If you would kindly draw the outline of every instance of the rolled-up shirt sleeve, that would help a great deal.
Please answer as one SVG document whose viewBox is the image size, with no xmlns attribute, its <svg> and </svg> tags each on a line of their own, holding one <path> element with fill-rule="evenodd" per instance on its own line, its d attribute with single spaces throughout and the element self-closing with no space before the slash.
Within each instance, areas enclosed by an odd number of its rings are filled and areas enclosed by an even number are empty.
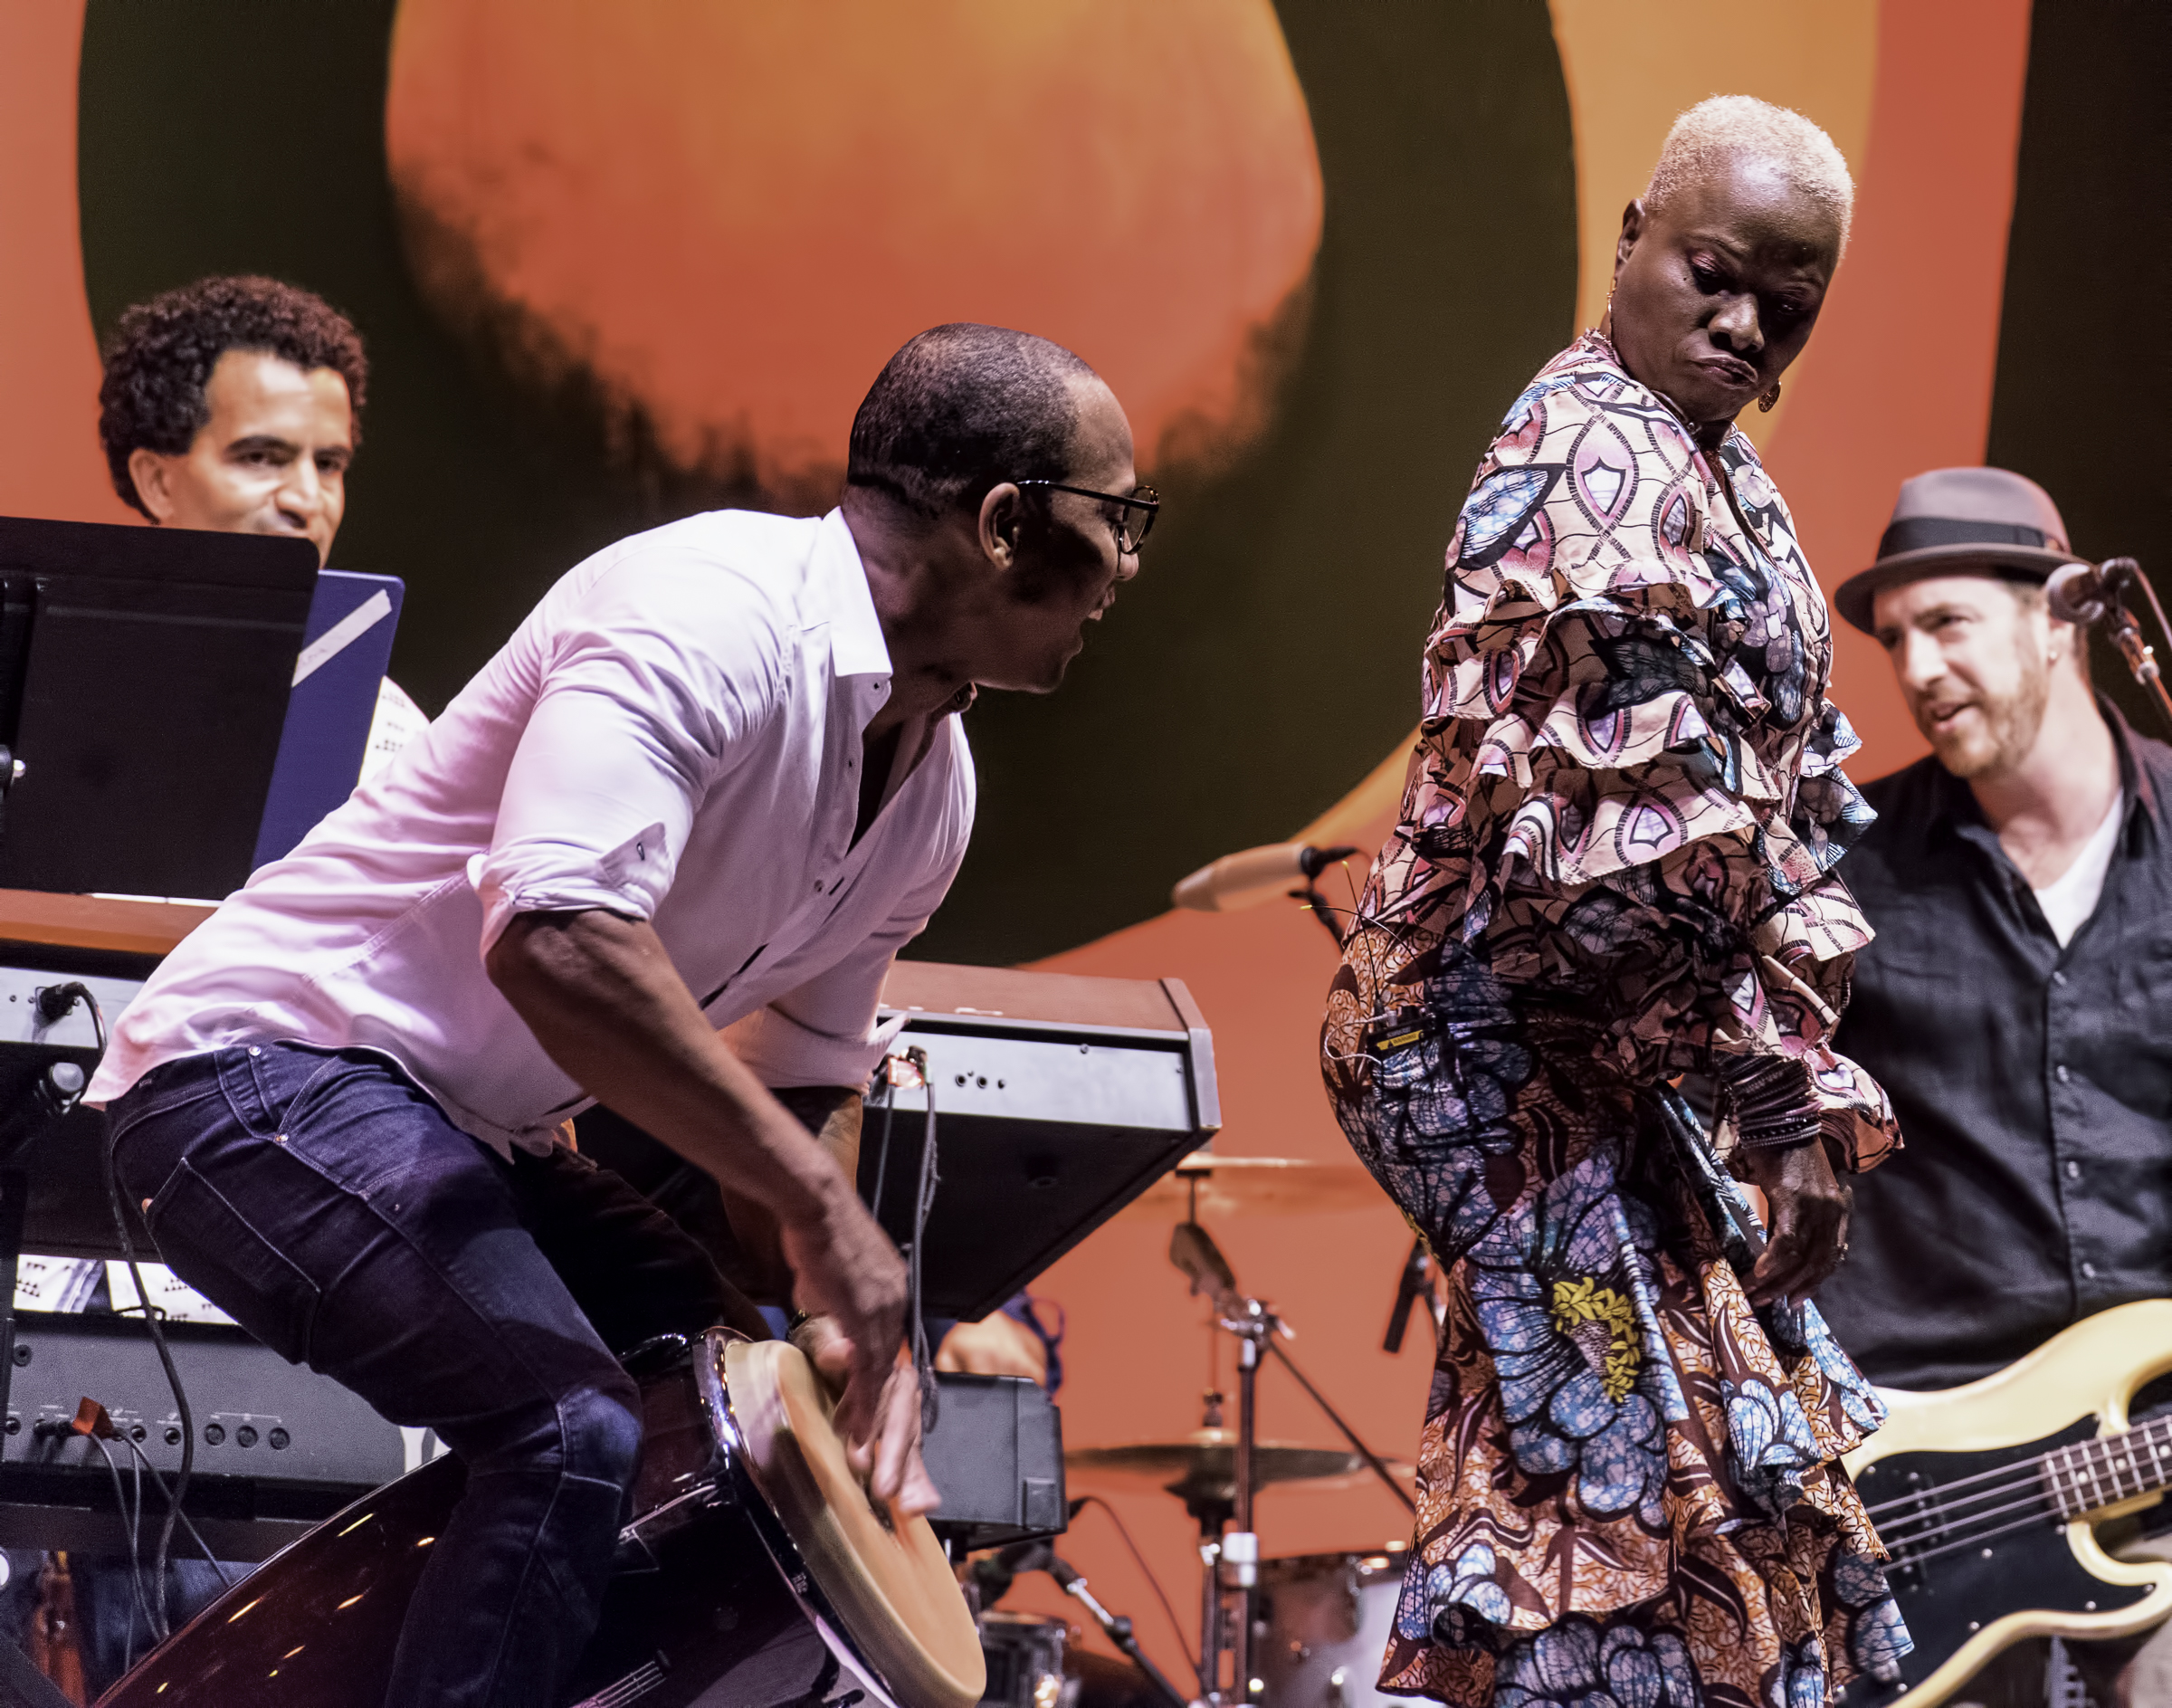
<svg viewBox="0 0 2172 1708">
<path fill-rule="evenodd" d="M 482 903 L 485 952 L 517 912 L 597 910 L 647 921 L 668 892 L 700 799 L 774 706 L 782 675 L 779 622 L 761 591 L 717 564 L 677 550 L 634 554 L 598 579 L 545 658 L 538 695 L 509 769 L 491 845 L 470 863 L 469 879 Z"/>
</svg>

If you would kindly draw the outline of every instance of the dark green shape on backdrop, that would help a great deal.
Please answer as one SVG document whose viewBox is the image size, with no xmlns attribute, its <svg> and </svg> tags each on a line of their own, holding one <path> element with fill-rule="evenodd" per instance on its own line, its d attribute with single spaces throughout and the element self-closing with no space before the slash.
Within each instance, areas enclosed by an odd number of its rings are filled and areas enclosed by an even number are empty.
<svg viewBox="0 0 2172 1708">
<path fill-rule="evenodd" d="M 2147 0 L 2065 0 L 2034 8 L 1987 462 L 2027 474 L 2053 494 L 2082 555 L 2138 557 L 2165 599 L 2172 601 L 2172 331 L 2167 322 L 2167 281 L 2172 275 L 2172 8 Z M 2164 739 L 2167 729 L 2116 654 L 2101 642 L 2094 650 L 2094 676 L 2141 732 Z M 2142 624 L 2163 656 L 2167 646 L 2146 615 Z"/>
<path fill-rule="evenodd" d="M 989 695 L 969 718 L 982 783 L 980 826 L 964 875 L 916 954 L 1000 963 L 1044 956 L 1161 911 L 1174 878 L 1224 851 L 1287 835 L 1352 786 L 1415 721 L 1418 649 L 1439 592 L 1439 560 L 1476 459 L 1512 396 L 1574 329 L 1575 196 L 1568 106 L 1544 1 L 1289 0 L 1279 8 L 1317 132 L 1327 187 L 1326 226 L 1302 347 L 1287 372 L 1275 425 L 1238 464 L 1212 479 L 1159 471 L 1167 502 L 1144 568 L 1052 700 Z M 102 335 L 127 303 L 211 272 L 266 272 L 314 288 L 354 315 L 370 343 L 374 371 L 366 439 L 336 559 L 344 568 L 405 576 L 410 591 L 393 672 L 433 710 L 480 666 L 558 573 L 614 538 L 713 504 L 760 502 L 762 495 L 673 473 L 638 440 L 613 434 L 592 397 L 526 396 L 438 326 L 408 281 L 384 167 L 383 126 L 389 0 L 281 9 L 90 0 L 82 58 L 80 173 L 84 260 L 92 314 Z"/>
</svg>

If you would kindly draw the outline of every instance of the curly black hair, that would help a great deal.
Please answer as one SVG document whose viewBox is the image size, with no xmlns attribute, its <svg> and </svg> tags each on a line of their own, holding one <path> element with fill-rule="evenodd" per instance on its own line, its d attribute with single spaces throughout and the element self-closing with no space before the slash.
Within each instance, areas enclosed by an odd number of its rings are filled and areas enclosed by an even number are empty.
<svg viewBox="0 0 2172 1708">
<path fill-rule="evenodd" d="M 932 519 L 957 506 L 973 507 L 998 482 L 1031 479 L 1061 480 L 1066 475 L 1078 416 L 1070 380 L 1093 377 L 1093 369 L 1068 348 L 1031 334 L 971 323 L 954 323 L 931 329 L 913 338 L 891 358 L 860 406 L 849 438 L 847 485 L 882 492 L 910 510 Z"/>
<path fill-rule="evenodd" d="M 347 317 L 308 291 L 262 276 L 214 276 L 126 309 L 105 350 L 100 431 L 115 489 L 124 501 L 149 516 L 136 489 L 128 462 L 138 446 L 167 455 L 184 453 L 210 418 L 205 388 L 222 354 L 234 348 L 268 353 L 308 370 L 330 367 L 346 381 L 358 444 L 368 367 L 361 338 Z"/>
</svg>

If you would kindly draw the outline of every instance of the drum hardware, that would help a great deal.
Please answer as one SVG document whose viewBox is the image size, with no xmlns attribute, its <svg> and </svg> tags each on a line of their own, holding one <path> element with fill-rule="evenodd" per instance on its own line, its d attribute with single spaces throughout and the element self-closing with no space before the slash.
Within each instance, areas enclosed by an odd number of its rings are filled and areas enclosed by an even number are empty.
<svg viewBox="0 0 2172 1708">
<path fill-rule="evenodd" d="M 1232 1446 L 1228 1503 L 1213 1498 L 1218 1489 L 1200 1488 L 1186 1503 L 1201 1527 L 1200 1553 L 1203 1567 L 1201 1655 L 1205 1701 L 1214 1708 L 1256 1700 L 1262 1685 L 1251 1665 L 1260 1557 L 1253 1506 L 1262 1484 L 1256 1429 L 1256 1383 L 1261 1360 L 1272 1352 L 1351 1445 L 1359 1462 L 1380 1479 L 1405 1509 L 1415 1513 L 1415 1503 L 1386 1464 L 1370 1449 L 1296 1364 L 1281 1344 L 1295 1333 L 1264 1302 L 1241 1293 L 1227 1259 L 1204 1228 L 1188 1220 L 1172 1231 L 1169 1258 L 1213 1303 L 1215 1324 L 1238 1341 L 1238 1426 Z M 1218 1396 L 1210 1396 L 1209 1427 L 1218 1425 Z M 1224 1681 L 1224 1656 L 1229 1661 L 1229 1682 Z"/>
<path fill-rule="evenodd" d="M 1376 1552 L 1320 1554 L 1270 1560 L 1261 1564 L 1258 1610 L 1261 1637 L 1256 1662 L 1265 1700 L 1280 1708 L 1392 1708 L 1396 1700 L 1382 1694 L 1374 1683 L 1393 1631 L 1396 1605 L 1409 1555 L 1405 1542 L 1398 1541 Z"/>
<path fill-rule="evenodd" d="M 1065 1693 L 1065 1658 L 1070 1628 L 1062 1621 L 994 1610 L 980 1617 L 980 1638 L 986 1666 L 987 1682 L 981 1702 L 988 1708 L 1060 1708 Z"/>
<path fill-rule="evenodd" d="M 1169 1708 L 1188 1708 L 1189 1699 L 1155 1665 L 1138 1643 L 1130 1618 L 1114 1614 L 1091 1594 L 1086 1579 L 1056 1554 L 1044 1540 L 1016 1543 L 987 1560 L 976 1562 L 971 1571 L 975 1583 L 989 1601 L 999 1599 L 1017 1575 L 1035 1570 L 1045 1573 L 1084 1608 L 1112 1644 L 1132 1663 Z M 992 1613 L 984 1616 L 984 1647 L 986 1643 L 986 1621 L 1012 1617 Z M 1061 1674 L 1062 1656 L 1059 1647 L 1053 1671 Z M 1049 1703 L 1034 1702 L 1024 1708 L 1049 1708 Z"/>
<path fill-rule="evenodd" d="M 1187 1503 L 1234 1504 L 1235 1490 L 1234 1461 L 1237 1432 L 1212 1423 L 1181 1438 L 1073 1450 L 1065 1455 L 1068 1469 L 1100 1476 L 1141 1482 L 1164 1489 Z M 1357 1454 L 1280 1442 L 1254 1442 L 1253 1464 L 1255 1488 L 1288 1482 L 1346 1482 L 1367 1469 Z M 1218 1417 L 1221 1395 L 1208 1395 L 1208 1410 Z"/>
</svg>

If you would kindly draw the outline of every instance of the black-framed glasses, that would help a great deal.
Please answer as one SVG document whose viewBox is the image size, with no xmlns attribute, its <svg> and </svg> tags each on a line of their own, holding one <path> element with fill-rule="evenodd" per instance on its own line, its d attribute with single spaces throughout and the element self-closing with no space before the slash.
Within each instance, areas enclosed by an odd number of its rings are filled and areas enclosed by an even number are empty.
<svg viewBox="0 0 2172 1708">
<path fill-rule="evenodd" d="M 1157 490 L 1148 485 L 1138 486 L 1130 495 L 1112 494 L 1046 480 L 1023 480 L 1013 482 L 1021 488 L 1040 488 L 1089 498 L 1126 507 L 1121 519 L 1111 523 L 1121 553 L 1136 556 L 1151 530 L 1158 510 L 1159 499 Z"/>
</svg>

